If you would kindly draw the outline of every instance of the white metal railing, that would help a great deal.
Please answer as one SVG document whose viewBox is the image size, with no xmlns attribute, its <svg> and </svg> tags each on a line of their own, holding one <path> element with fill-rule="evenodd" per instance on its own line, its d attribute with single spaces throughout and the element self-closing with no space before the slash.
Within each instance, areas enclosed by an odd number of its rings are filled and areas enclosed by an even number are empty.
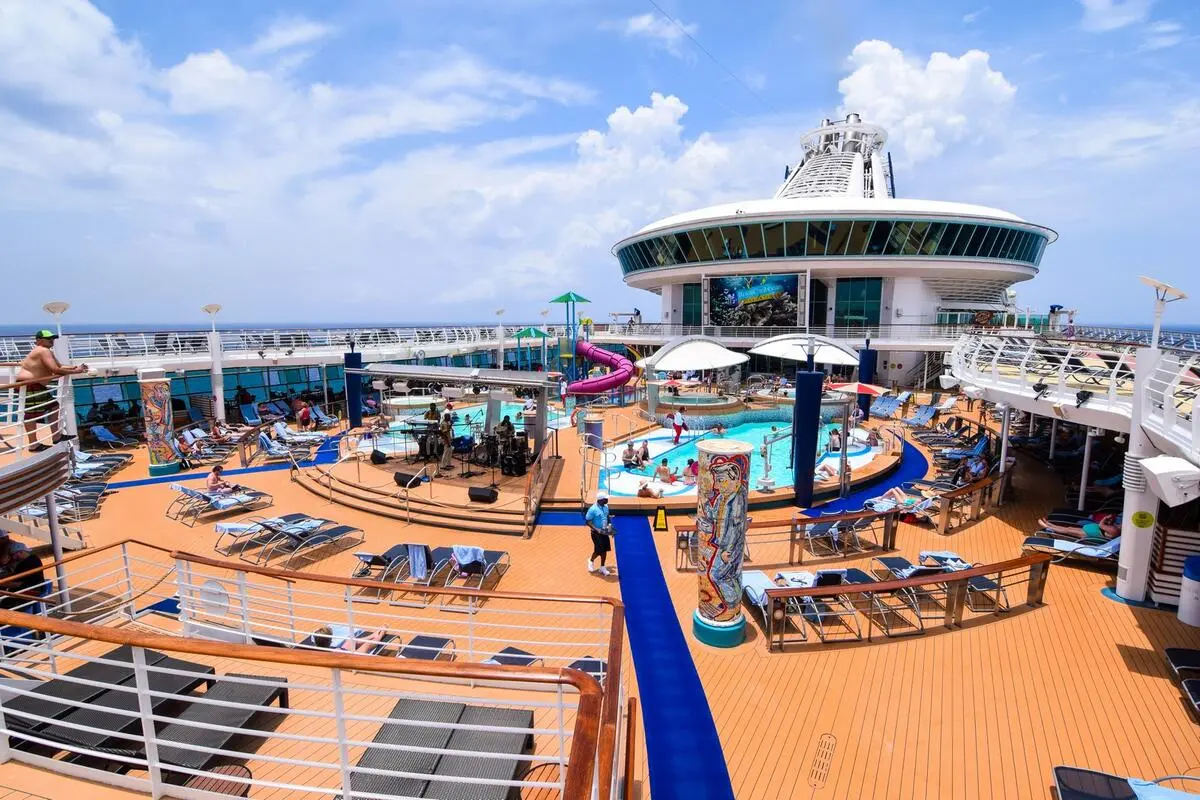
<svg viewBox="0 0 1200 800">
<path fill-rule="evenodd" d="M 1154 370 L 1145 381 L 1141 424 L 1150 434 L 1155 434 L 1176 447 L 1193 462 L 1200 463 L 1200 420 L 1195 413 L 1196 397 L 1200 390 L 1200 353 L 1192 354 L 1181 351 L 1162 351 Z"/>
<path fill-rule="evenodd" d="M 0 371 L 0 419 L 0 464 L 28 457 L 47 448 L 56 439 L 64 433 L 65 419 L 59 408 L 59 394 L 65 382 L 63 378 L 55 378 L 46 385 L 34 384 L 29 382 L 17 383 L 12 374 L 15 370 L 10 368 Z"/>
<path fill-rule="evenodd" d="M 318 797 L 377 798 L 401 796 L 393 791 L 363 789 L 364 776 L 408 777 L 418 781 L 471 784 L 512 790 L 566 791 L 582 696 L 562 667 L 594 672 L 604 684 L 605 659 L 613 659 L 614 605 L 602 599 L 452 592 L 430 602 L 405 600 L 386 582 L 312 580 L 179 555 L 133 541 L 80 555 L 63 564 L 70 591 L 48 579 L 4 584 L 0 645 L 10 678 L 0 690 L 0 756 L 132 790 L 187 798 L 204 796 L 179 785 L 233 759 L 248 770 L 233 779 L 256 791 L 283 790 Z M 405 719 L 404 728 L 445 730 L 443 743 L 382 741 L 378 735 L 400 703 L 411 700 L 482 708 L 503 719 Z M 439 772 L 431 766 L 441 758 L 513 760 L 512 775 L 470 776 L 471 769 Z M 125 655 L 111 648 L 129 634 L 102 631 L 136 622 L 135 631 L 163 631 L 148 647 L 136 641 Z M 535 657 L 525 670 L 477 666 L 513 646 Z M 394 760 L 385 771 L 346 756 L 362 748 L 390 752 Z M 212 709 L 246 710 L 246 726 L 224 727 L 210 718 Z M 612 762 L 594 765 L 609 774 L 614 799 L 622 783 L 619 747 Z M 283 686 L 288 696 L 267 701 L 230 699 L 227 695 L 266 693 Z M 527 735 L 533 747 L 498 749 L 487 742 Z M 427 753 L 430 766 L 404 769 L 402 753 Z M 623 708 L 623 679 L 606 686 Z M 319 659 L 329 652 L 354 663 L 329 666 Z M 221 732 L 251 743 L 233 747 Z M 210 685 L 207 695 L 192 694 L 201 683 Z M 160 612 L 177 618 L 157 626 Z M 323 627 L 330 641 L 313 641 Z M 483 739 L 454 746 L 458 737 Z M 47 706 L 45 697 L 70 696 Z M 47 691 L 48 680 L 64 692 Z"/>
</svg>

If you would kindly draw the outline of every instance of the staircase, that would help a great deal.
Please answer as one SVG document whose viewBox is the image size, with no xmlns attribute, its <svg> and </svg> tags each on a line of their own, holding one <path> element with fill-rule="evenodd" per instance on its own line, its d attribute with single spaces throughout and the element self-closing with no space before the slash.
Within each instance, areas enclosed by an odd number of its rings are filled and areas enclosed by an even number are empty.
<svg viewBox="0 0 1200 800">
<path fill-rule="evenodd" d="M 361 511 L 409 523 L 469 532 L 519 536 L 527 535 L 524 505 L 507 508 L 498 508 L 477 504 L 458 506 L 436 501 L 413 490 L 405 497 L 401 492 L 370 488 L 347 482 L 318 467 L 291 470 L 292 480 L 311 493 L 328 501 Z"/>
<path fill-rule="evenodd" d="M 936 382 L 938 378 L 943 372 L 946 354 L 941 351 L 928 351 L 905 375 L 900 385 L 917 389 L 926 389 L 930 383 Z"/>
</svg>

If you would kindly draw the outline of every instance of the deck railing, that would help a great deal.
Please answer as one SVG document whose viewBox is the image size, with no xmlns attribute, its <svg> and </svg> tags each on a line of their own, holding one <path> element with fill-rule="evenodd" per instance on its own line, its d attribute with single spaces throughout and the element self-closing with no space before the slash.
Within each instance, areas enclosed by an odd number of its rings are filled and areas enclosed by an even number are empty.
<svg viewBox="0 0 1200 800">
<path fill-rule="evenodd" d="M 42 449 L 41 445 L 48 445 L 55 438 L 64 433 L 65 419 L 59 408 L 59 395 L 66 381 L 62 378 L 56 378 L 46 383 L 35 381 L 15 381 L 16 364 L 0 364 L 0 464 L 29 457 Z"/>
<path fill-rule="evenodd" d="M 558 453 L 558 431 L 552 429 L 545 432 L 546 438 L 529 471 L 526 485 L 524 521 L 526 538 L 533 535 L 542 501 L 556 465 L 562 463 Z"/>
<path fill-rule="evenodd" d="M 1007 590 L 1022 584 L 1026 586 L 1025 606 L 1041 605 L 1052 557 L 1047 554 L 1031 554 L 1002 562 L 915 578 L 800 588 L 780 586 L 766 589 L 766 638 L 768 649 L 782 649 L 788 645 L 809 641 L 804 625 L 824 616 L 826 621 L 834 621 L 839 613 L 813 604 L 837 600 L 849 607 L 847 612 L 867 619 L 867 641 L 871 640 L 874 629 L 892 621 L 883 618 L 897 615 L 899 606 L 886 606 L 875 602 L 876 598 L 896 598 L 917 615 L 925 614 L 932 606 L 945 627 L 961 626 L 967 611 L 979 616 L 1007 611 Z M 987 602 L 981 607 L 977 599 L 980 594 Z"/>
<path fill-rule="evenodd" d="M 69 590 L 36 579 L 17 594 L 0 590 L 4 667 L 24 680 L 53 679 L 72 696 L 49 711 L 19 698 L 46 696 L 39 683 L 16 683 L 0 693 L 0 742 L 9 742 L 5 756 L 61 772 L 159 796 L 167 785 L 210 776 L 217 759 L 236 759 L 250 769 L 236 778 L 256 791 L 290 790 L 318 797 L 386 798 L 397 793 L 365 791 L 357 781 L 411 771 L 413 780 L 493 786 L 492 791 L 557 791 L 560 797 L 614 797 L 623 782 L 623 608 L 610 599 L 425 587 L 407 593 L 394 582 L 309 575 L 224 562 L 129 541 L 68 557 L 62 561 Z M 183 688 L 217 680 L 249 694 L 271 688 L 283 674 L 288 677 L 285 707 L 251 708 L 276 723 L 225 731 L 250 740 L 251 746 L 192 746 L 212 758 L 178 760 L 180 743 L 223 729 L 205 718 L 210 705 L 229 710 L 240 706 L 185 693 Z M 394 703 L 406 699 L 503 709 L 524 719 L 522 723 L 418 720 L 392 727 L 401 740 L 406 728 L 447 730 L 440 743 L 378 739 Z M 322 649 L 305 640 L 319 625 L 343 625 L 349 648 L 371 649 L 374 655 Z M 429 767 L 379 770 L 362 760 L 363 747 L 384 753 L 380 761 L 426 751 Z M 479 758 L 537 766 L 501 777 L 482 777 L 468 767 Z M 481 663 L 506 647 L 519 647 L 536 656 L 536 664 L 520 667 Z M 69 674 L 80 661 L 97 662 L 105 670 L 129 670 L 130 679 L 115 681 Z M 533 751 L 489 747 L 488 740 L 531 736 Z M 130 656 L 107 653 L 102 645 L 130 645 Z M 432 770 L 438 760 L 458 763 L 459 770 Z M 172 797 L 201 797 L 184 788 L 171 788 Z M 143 779 L 126 774 L 129 769 L 147 772 Z M 166 652 L 183 661 L 157 661 Z M 54 752 L 67 752 L 69 759 L 52 760 Z M 178 717 L 180 704 L 192 709 Z"/>
</svg>

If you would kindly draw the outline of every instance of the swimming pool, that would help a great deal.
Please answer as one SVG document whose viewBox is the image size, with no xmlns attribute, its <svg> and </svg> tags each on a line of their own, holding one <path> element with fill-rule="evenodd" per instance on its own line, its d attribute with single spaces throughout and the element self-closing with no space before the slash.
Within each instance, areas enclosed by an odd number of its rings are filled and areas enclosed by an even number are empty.
<svg viewBox="0 0 1200 800">
<path fill-rule="evenodd" d="M 663 429 L 634 440 L 639 448 L 642 441 L 647 441 L 651 456 L 651 466 L 637 470 L 627 470 L 622 464 L 621 454 L 625 445 L 609 448 L 605 454 L 606 469 L 600 477 L 600 489 L 614 496 L 636 496 L 640 483 L 649 479 L 664 457 L 670 468 L 682 474 L 688 459 L 698 459 L 697 441 L 715 436 L 710 432 L 701 432 L 695 436 L 682 438 L 679 446 L 673 443 L 674 433 Z M 752 443 L 750 488 L 756 491 L 760 477 L 764 476 L 766 461 L 761 450 L 764 437 L 775 431 L 786 430 L 784 426 L 767 423 L 747 423 L 731 427 L 724 437 Z M 792 482 L 791 439 L 790 435 L 770 445 L 771 476 L 778 486 L 790 486 Z M 872 460 L 876 451 L 855 439 L 847 453 L 851 470 L 862 468 Z M 695 486 L 680 483 L 670 484 L 650 479 L 651 487 L 663 490 L 663 497 L 695 495 Z M 819 451 L 824 452 L 831 429 L 841 427 L 837 424 L 825 424 L 818 433 Z M 840 453 L 828 453 L 818 459 L 818 464 L 827 464 L 836 469 L 840 461 Z"/>
<path fill-rule="evenodd" d="M 409 426 L 407 420 L 422 420 L 422 414 L 415 414 L 391 423 L 389 432 L 362 439 L 357 447 L 359 451 L 367 452 L 378 449 L 390 455 L 399 455 L 417 451 L 417 443 L 412 437 L 400 432 Z M 486 415 L 486 403 L 464 404 L 460 400 L 450 412 L 454 418 L 453 433 L 455 437 L 480 434 Z M 522 414 L 524 407 L 523 402 L 501 402 L 500 417 L 509 416 L 517 431 L 524 430 L 524 420 Z M 547 410 L 547 425 L 553 429 L 570 426 L 568 415 L 550 406 Z"/>
</svg>

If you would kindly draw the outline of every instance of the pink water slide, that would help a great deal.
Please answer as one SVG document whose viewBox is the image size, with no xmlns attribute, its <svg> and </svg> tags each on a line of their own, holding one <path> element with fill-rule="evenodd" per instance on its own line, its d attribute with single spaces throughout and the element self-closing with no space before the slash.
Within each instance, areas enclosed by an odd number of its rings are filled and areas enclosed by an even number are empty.
<svg viewBox="0 0 1200 800">
<path fill-rule="evenodd" d="M 578 340 L 576 344 L 576 356 L 608 367 L 612 370 L 607 374 L 574 382 L 567 386 L 568 394 L 579 395 L 600 394 L 623 386 L 635 377 L 635 368 L 632 362 L 626 357 L 604 349 L 584 340 Z"/>
</svg>

